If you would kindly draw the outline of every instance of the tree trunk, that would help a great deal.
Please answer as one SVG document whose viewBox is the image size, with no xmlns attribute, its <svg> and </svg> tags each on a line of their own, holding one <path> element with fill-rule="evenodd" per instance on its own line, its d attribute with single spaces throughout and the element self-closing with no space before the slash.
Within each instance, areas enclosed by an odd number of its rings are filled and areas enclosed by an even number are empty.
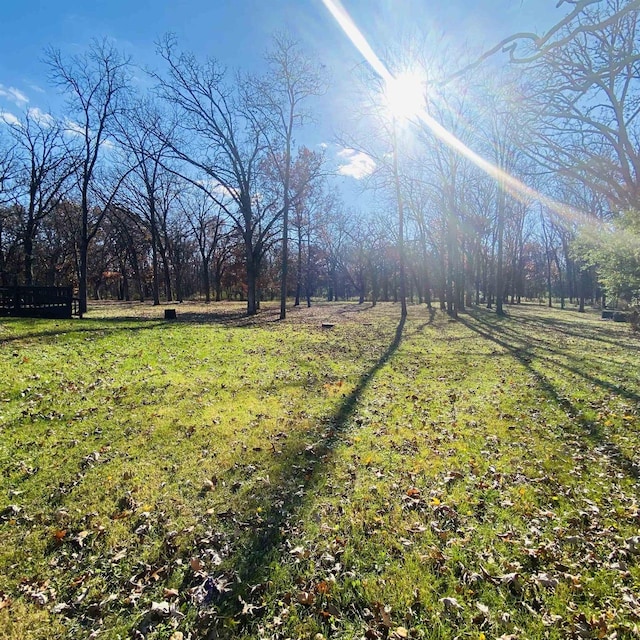
<svg viewBox="0 0 640 640">
<path fill-rule="evenodd" d="M 399 276 L 400 280 L 399 287 L 399 291 L 401 306 L 401 318 L 407 317 L 406 289 L 404 243 L 404 212 L 403 201 L 401 191 L 398 163 L 398 150 L 395 117 L 393 123 L 393 163 L 395 187 L 396 192 L 398 216 L 398 242 L 399 264 Z"/>
<path fill-rule="evenodd" d="M 203 277 L 203 285 L 205 293 L 205 303 L 209 304 L 211 300 L 210 289 L 209 263 L 205 256 L 201 254 L 203 263 L 203 269 L 202 273 Z"/>
<path fill-rule="evenodd" d="M 551 266 L 551 259 L 547 250 L 547 276 L 548 298 L 548 307 L 551 308 L 552 306 L 552 289 Z"/>
<path fill-rule="evenodd" d="M 497 253 L 496 276 L 496 314 L 500 316 L 506 315 L 503 308 L 504 288 L 504 222 L 505 198 L 504 185 L 499 183 L 498 206 L 497 233 Z"/>
<path fill-rule="evenodd" d="M 158 257 L 157 242 L 154 234 L 152 231 L 152 279 L 153 277 L 152 287 L 153 305 L 156 306 L 160 304 L 159 285 L 159 272 Z"/>
<path fill-rule="evenodd" d="M 247 246 L 247 263 L 246 267 L 247 289 L 247 315 L 250 316 L 256 315 L 258 310 L 257 289 L 257 270 L 252 250 Z"/>
<path fill-rule="evenodd" d="M 587 277 L 587 271 L 584 269 L 580 271 L 580 278 L 579 282 L 580 288 L 579 296 L 580 294 L 579 305 L 579 312 L 584 314 L 585 310 L 585 304 Z"/>
<path fill-rule="evenodd" d="M 88 244 L 85 221 L 83 219 L 83 236 L 80 242 L 79 253 L 79 309 L 81 314 L 87 313 L 87 279 L 88 257 Z"/>
<path fill-rule="evenodd" d="M 280 303 L 280 314 L 279 318 L 283 321 L 286 317 L 286 307 L 288 288 L 287 284 L 288 268 L 288 219 L 289 199 L 288 188 L 285 188 L 283 218 L 282 247 L 282 267 L 281 280 Z"/>
<path fill-rule="evenodd" d="M 33 230 L 29 227 L 26 228 L 23 245 L 24 249 L 24 268 L 25 284 L 28 286 L 32 286 L 33 282 Z"/>
<path fill-rule="evenodd" d="M 296 307 L 300 305 L 300 299 L 302 287 L 302 238 L 300 232 L 300 226 L 298 226 L 299 233 L 298 234 L 298 254 L 297 258 L 296 281 L 296 289 L 294 305 Z"/>
</svg>

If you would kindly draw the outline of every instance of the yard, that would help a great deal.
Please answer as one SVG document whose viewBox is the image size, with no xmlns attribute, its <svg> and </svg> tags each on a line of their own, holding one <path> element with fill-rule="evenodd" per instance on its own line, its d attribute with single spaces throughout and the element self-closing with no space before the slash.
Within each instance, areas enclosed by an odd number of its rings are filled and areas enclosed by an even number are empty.
<svg viewBox="0 0 640 640">
<path fill-rule="evenodd" d="M 406 323 L 400 323 L 398 305 L 336 303 L 292 310 L 282 323 L 270 306 L 254 318 L 244 318 L 241 304 L 179 305 L 175 321 L 164 321 L 161 306 L 106 304 L 92 307 L 83 320 L 2 319 L 0 331 L 0 638 L 138 638 L 183 640 L 201 638 L 443 638 L 502 639 L 639 637 L 640 612 L 640 339 L 625 325 L 600 320 L 598 316 L 531 305 L 509 307 L 506 319 L 476 307 L 453 322 L 443 313 L 412 305 Z"/>
</svg>

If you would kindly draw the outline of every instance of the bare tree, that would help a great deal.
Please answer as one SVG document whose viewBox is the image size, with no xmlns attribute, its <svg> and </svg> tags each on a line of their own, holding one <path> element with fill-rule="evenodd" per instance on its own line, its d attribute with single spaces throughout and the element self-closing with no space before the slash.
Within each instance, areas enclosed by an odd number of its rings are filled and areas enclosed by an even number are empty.
<svg viewBox="0 0 640 640">
<path fill-rule="evenodd" d="M 12 139 L 0 140 L 0 206 L 6 204 L 10 198 L 10 193 L 12 189 L 16 171 L 15 143 Z"/>
<path fill-rule="evenodd" d="M 35 116 L 28 110 L 21 121 L 11 126 L 19 165 L 18 170 L 16 196 L 23 212 L 21 230 L 24 257 L 24 280 L 27 285 L 33 284 L 33 255 L 35 239 L 42 221 L 49 216 L 66 196 L 73 186 L 70 179 L 78 167 L 78 157 L 66 142 L 62 125 L 50 116 Z"/>
<path fill-rule="evenodd" d="M 158 82 L 160 95 L 180 112 L 174 139 L 166 139 L 176 157 L 205 174 L 209 180 L 196 183 L 225 211 L 241 235 L 244 244 L 248 316 L 257 313 L 259 307 L 258 278 L 265 248 L 279 219 L 279 213 L 271 203 L 261 202 L 259 183 L 260 164 L 266 156 L 264 135 L 255 125 L 253 116 L 248 110 L 244 101 L 225 84 L 225 71 L 211 58 L 202 64 L 191 54 L 176 52 L 175 38 L 169 35 L 159 44 L 159 52 L 169 68 L 166 78 L 157 73 L 151 74 Z"/>
<path fill-rule="evenodd" d="M 80 193 L 81 227 L 79 254 L 79 292 L 81 312 L 85 312 L 87 305 L 87 261 L 89 246 L 98 231 L 101 222 L 115 194 L 111 193 L 98 210 L 95 206 L 96 198 L 92 191 L 100 157 L 108 141 L 109 134 L 116 117 L 123 108 L 129 84 L 129 59 L 125 57 L 107 40 L 93 42 L 85 53 L 67 57 L 59 49 L 49 48 L 46 54 L 46 61 L 49 67 L 51 81 L 63 91 L 68 98 L 69 111 L 74 120 L 68 123 L 69 132 L 78 138 L 81 149 L 81 158 L 78 173 L 78 184 Z"/>
<path fill-rule="evenodd" d="M 180 180 L 176 172 L 170 168 L 170 148 L 163 136 L 158 136 L 159 131 L 170 137 L 172 125 L 165 126 L 167 120 L 155 105 L 149 101 L 142 100 L 127 109 L 118 119 L 115 135 L 125 154 L 126 162 L 132 169 L 124 181 L 118 199 L 122 209 L 134 212 L 146 227 L 150 236 L 152 255 L 153 285 L 153 305 L 160 304 L 160 262 L 162 258 L 166 298 L 171 301 L 171 288 L 166 245 L 167 219 L 172 207 L 176 202 Z"/>
<path fill-rule="evenodd" d="M 537 134 L 537 145 L 531 149 L 532 155 L 544 165 L 569 177 L 581 180 L 610 198 L 617 208 L 639 209 L 640 202 L 640 125 L 639 90 L 640 70 L 640 4 L 619 0 L 606 0 L 602 2 L 591 3 L 560 29 L 530 65 L 529 72 L 530 79 L 528 101 L 532 106 L 532 127 Z"/>
<path fill-rule="evenodd" d="M 220 283 L 224 269 L 224 260 L 228 254 L 229 246 L 229 228 L 227 222 L 227 217 L 222 208 L 201 190 L 193 190 L 183 193 L 179 199 L 181 209 L 195 239 L 200 256 L 202 268 L 202 279 L 206 303 L 211 302 L 211 291 L 210 272 L 213 261 L 215 269 L 214 283 L 216 292 L 216 301 L 220 300 L 221 287 Z"/>
<path fill-rule="evenodd" d="M 299 306 L 303 282 L 306 290 L 307 306 L 311 306 L 312 256 L 312 241 L 316 234 L 318 222 L 317 218 L 332 207 L 332 200 L 325 190 L 325 182 L 320 172 L 325 157 L 302 146 L 299 150 L 291 171 L 292 197 L 291 203 L 293 216 L 291 222 L 294 229 L 297 249 L 296 270 L 295 306 Z"/>
<path fill-rule="evenodd" d="M 288 261 L 289 219 L 292 202 L 291 181 L 294 158 L 294 132 L 311 117 L 306 107 L 309 98 L 319 95 L 324 91 L 319 68 L 302 50 L 299 44 L 289 34 L 281 33 L 274 36 L 272 50 L 266 54 L 268 70 L 262 79 L 252 79 L 248 101 L 255 118 L 255 126 L 263 133 L 270 160 L 275 167 L 282 185 L 282 207 L 280 213 L 282 220 L 280 319 L 285 319 L 286 312 Z"/>
</svg>

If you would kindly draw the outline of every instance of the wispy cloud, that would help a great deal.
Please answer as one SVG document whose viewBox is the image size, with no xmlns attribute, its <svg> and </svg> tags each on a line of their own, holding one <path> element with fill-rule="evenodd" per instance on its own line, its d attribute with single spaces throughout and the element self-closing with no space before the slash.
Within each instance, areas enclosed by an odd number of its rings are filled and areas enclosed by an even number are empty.
<svg viewBox="0 0 640 640">
<path fill-rule="evenodd" d="M 38 85 L 33 83 L 29 83 L 28 85 L 30 89 L 38 93 L 44 94 L 46 91 Z"/>
<path fill-rule="evenodd" d="M 336 153 L 339 159 L 338 174 L 360 180 L 369 176 L 376 170 L 376 162 L 368 155 L 360 151 L 349 148 L 345 148 Z"/>
<path fill-rule="evenodd" d="M 18 106 L 22 107 L 29 102 L 29 98 L 25 94 L 19 90 L 13 87 L 6 87 L 0 83 L 0 97 L 4 98 L 12 102 Z"/>
<path fill-rule="evenodd" d="M 67 118 L 64 123 L 65 127 L 65 133 L 72 136 L 84 136 L 85 132 L 84 128 L 78 123 L 72 120 Z"/>
<path fill-rule="evenodd" d="M 54 118 L 50 114 L 43 112 L 39 107 L 28 108 L 28 116 L 41 125 L 47 127 L 51 127 L 54 123 Z"/>
<path fill-rule="evenodd" d="M 19 119 L 13 114 L 9 112 L 4 111 L 0 111 L 0 121 L 1 121 L 9 125 L 19 125 L 20 123 Z"/>
</svg>

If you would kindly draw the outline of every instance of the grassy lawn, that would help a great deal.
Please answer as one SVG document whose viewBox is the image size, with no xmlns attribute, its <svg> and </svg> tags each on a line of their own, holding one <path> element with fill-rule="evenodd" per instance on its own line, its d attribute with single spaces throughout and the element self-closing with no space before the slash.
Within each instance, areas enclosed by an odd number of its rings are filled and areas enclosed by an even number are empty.
<svg viewBox="0 0 640 640">
<path fill-rule="evenodd" d="M 594 315 L 529 306 L 510 308 L 507 319 L 477 308 L 452 323 L 443 313 L 411 306 L 406 324 L 399 324 L 397 305 L 330 304 L 292 311 L 283 323 L 269 307 L 254 320 L 243 319 L 241 305 L 180 305 L 177 321 L 163 321 L 161 308 L 104 304 L 91 309 L 84 320 L 0 320 L 0 638 L 163 638 L 437 638 L 448 639 L 623 638 L 640 636 L 640 340 L 624 325 L 601 321 Z"/>
</svg>

